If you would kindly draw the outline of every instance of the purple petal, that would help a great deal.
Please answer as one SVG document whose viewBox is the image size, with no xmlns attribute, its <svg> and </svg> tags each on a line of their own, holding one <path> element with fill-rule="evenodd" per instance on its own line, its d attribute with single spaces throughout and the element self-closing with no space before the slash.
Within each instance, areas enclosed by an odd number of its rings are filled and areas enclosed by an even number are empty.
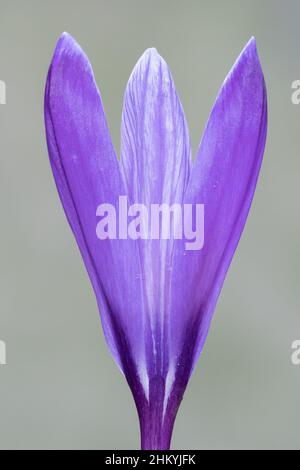
<svg viewBox="0 0 300 470">
<path fill-rule="evenodd" d="M 212 315 L 227 271 L 243 230 L 254 193 L 264 151 L 267 125 L 267 104 L 264 80 L 256 49 L 255 39 L 251 39 L 241 54 L 224 83 L 211 113 L 201 142 L 185 196 L 185 203 L 202 203 L 205 207 L 205 237 L 204 246 L 201 251 L 186 251 L 183 244 L 178 244 L 174 261 L 174 279 L 172 285 L 172 325 L 171 330 L 173 355 L 178 358 L 178 353 L 184 346 L 186 353 L 179 359 L 183 364 L 192 361 L 193 366 L 202 349 L 209 327 Z"/>
<path fill-rule="evenodd" d="M 147 49 L 135 66 L 131 75 L 125 92 L 122 118 L 121 141 L 121 160 L 129 198 L 131 203 L 141 203 L 147 206 L 150 215 L 150 204 L 172 203 L 181 203 L 188 180 L 191 162 L 191 153 L 187 126 L 183 110 L 175 89 L 174 83 L 168 66 L 155 49 Z M 147 363 L 157 372 L 164 374 L 167 366 L 163 361 L 165 344 L 163 338 L 167 316 L 167 305 L 169 297 L 172 262 L 173 241 L 148 239 L 149 240 L 138 240 L 140 262 L 144 296 L 144 314 L 149 324 L 151 340 L 147 342 Z"/>
<path fill-rule="evenodd" d="M 181 202 L 189 175 L 191 160 L 191 155 L 187 125 L 182 107 L 176 92 L 174 83 L 169 69 L 166 63 L 160 56 L 156 50 L 152 48 L 146 51 L 135 66 L 128 83 L 125 93 L 122 120 L 121 145 L 121 157 L 129 194 L 132 201 L 142 203 Z"/>
<path fill-rule="evenodd" d="M 88 59 L 78 45 L 70 35 L 64 33 L 58 42 L 48 74 L 45 96 L 45 117 L 47 141 L 52 169 L 56 183 L 65 212 L 75 236 L 95 291 L 101 315 L 105 335 L 112 353 L 124 372 L 133 367 L 130 362 L 132 353 L 138 358 L 143 348 L 143 327 L 139 314 L 141 295 L 137 249 L 131 240 L 99 240 L 96 235 L 96 227 L 97 223 L 96 210 L 100 203 L 110 203 L 117 207 L 119 195 L 126 194 L 118 162 L 113 148 L 100 97 Z M 126 342 L 127 329 L 136 338 L 129 352 Z"/>
<path fill-rule="evenodd" d="M 130 202 L 145 204 L 150 215 L 150 204 L 167 204 L 182 203 L 189 176 L 191 163 L 191 153 L 187 126 L 183 110 L 168 66 L 155 49 L 148 49 L 139 60 L 132 73 L 125 92 L 122 120 L 121 145 L 121 160 Z M 181 398 L 181 391 L 173 400 L 166 413 L 167 378 L 169 370 L 169 303 L 170 297 L 174 240 L 150 239 L 137 241 L 141 270 L 142 290 L 144 295 L 142 313 L 146 327 L 145 336 L 145 347 L 149 402 L 138 406 L 141 424 L 143 448 L 166 448 L 169 444 L 171 431 L 179 402 Z"/>
</svg>

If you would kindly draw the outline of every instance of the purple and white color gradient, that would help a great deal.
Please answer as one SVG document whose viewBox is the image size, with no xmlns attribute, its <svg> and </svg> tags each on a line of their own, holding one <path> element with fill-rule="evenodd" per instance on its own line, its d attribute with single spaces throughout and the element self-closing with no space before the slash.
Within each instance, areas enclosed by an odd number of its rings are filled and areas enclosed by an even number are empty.
<svg viewBox="0 0 300 470">
<path fill-rule="evenodd" d="M 133 394 L 139 416 L 142 449 L 169 449 L 174 421 L 187 384 L 204 344 L 218 297 L 229 266 L 245 224 L 254 193 L 264 151 L 267 126 L 267 104 L 265 84 L 257 53 L 255 39 L 250 39 L 224 82 L 212 110 L 194 161 L 192 160 L 187 123 L 169 68 L 155 49 L 147 49 L 134 68 L 125 91 L 121 133 L 121 155 L 118 161 L 111 139 L 101 99 L 88 58 L 70 35 L 65 33 L 59 39 L 48 73 L 45 95 L 45 118 L 47 141 L 51 165 L 59 194 L 67 217 L 76 239 L 96 295 L 106 340 L 113 356 L 125 376 Z M 205 243 L 201 251 L 187 251 L 183 240 L 98 239 L 95 232 L 97 206 L 102 203 L 116 204 L 120 195 L 127 195 L 131 204 L 196 203 L 205 205 Z"/>
</svg>

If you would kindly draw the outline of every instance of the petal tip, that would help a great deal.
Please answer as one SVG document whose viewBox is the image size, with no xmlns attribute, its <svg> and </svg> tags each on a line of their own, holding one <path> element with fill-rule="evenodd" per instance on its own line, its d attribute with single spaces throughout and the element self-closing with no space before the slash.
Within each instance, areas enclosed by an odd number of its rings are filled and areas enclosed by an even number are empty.
<svg viewBox="0 0 300 470">
<path fill-rule="evenodd" d="M 257 44 L 256 40 L 254 36 L 252 36 L 244 48 L 241 54 L 241 56 L 247 57 L 248 59 L 249 60 L 255 62 L 255 63 L 260 65 L 257 48 Z"/>
<path fill-rule="evenodd" d="M 148 49 L 147 48 L 138 61 L 136 65 L 136 67 L 151 67 L 152 72 L 154 71 L 158 71 L 161 66 L 162 66 L 167 69 L 167 65 L 165 61 L 154 46 L 149 48 Z"/>
<path fill-rule="evenodd" d="M 70 55 L 77 54 L 84 55 L 84 53 L 80 46 L 71 34 L 65 31 L 59 36 L 57 43 L 56 44 L 55 50 L 53 55 L 52 64 L 58 59 L 65 55 Z"/>
<path fill-rule="evenodd" d="M 243 76 L 248 78 L 252 74 L 252 81 L 257 84 L 262 81 L 264 82 L 263 74 L 257 49 L 257 45 L 256 40 L 254 36 L 252 36 L 247 43 L 241 52 L 224 82 L 227 82 L 228 78 L 232 77 L 234 72 L 239 79 Z"/>
<path fill-rule="evenodd" d="M 69 45 L 76 44 L 76 42 L 72 35 L 65 31 L 59 36 L 56 47 L 56 51 L 60 49 L 64 46 Z"/>
<path fill-rule="evenodd" d="M 252 50 L 256 50 L 257 45 L 256 40 L 257 39 L 253 36 L 252 35 L 248 42 L 246 46 L 246 47 L 250 47 L 254 49 Z"/>
<path fill-rule="evenodd" d="M 160 56 L 156 48 L 154 47 L 149 47 L 151 48 L 147 48 L 143 54 L 142 57 L 144 56 L 150 58 L 156 58 L 160 57 Z"/>
</svg>

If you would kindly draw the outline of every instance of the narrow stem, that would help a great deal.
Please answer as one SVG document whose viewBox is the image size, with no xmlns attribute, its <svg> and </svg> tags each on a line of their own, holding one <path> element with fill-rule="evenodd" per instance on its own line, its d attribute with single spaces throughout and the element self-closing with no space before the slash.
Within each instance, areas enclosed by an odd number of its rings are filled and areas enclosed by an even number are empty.
<svg viewBox="0 0 300 470">
<path fill-rule="evenodd" d="M 172 433 L 175 419 L 181 398 L 178 400 L 171 397 L 165 405 L 165 381 L 163 377 L 156 376 L 150 380 L 149 387 L 149 398 L 148 402 L 143 404 L 142 409 L 139 409 L 139 413 L 141 437 L 141 446 L 142 450 L 169 450 L 170 448 Z"/>
</svg>

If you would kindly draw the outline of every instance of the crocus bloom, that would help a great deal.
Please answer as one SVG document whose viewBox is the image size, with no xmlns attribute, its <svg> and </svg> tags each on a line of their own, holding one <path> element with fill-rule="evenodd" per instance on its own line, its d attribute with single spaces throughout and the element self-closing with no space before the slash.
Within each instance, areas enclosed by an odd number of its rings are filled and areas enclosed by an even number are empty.
<svg viewBox="0 0 300 470">
<path fill-rule="evenodd" d="M 120 160 L 116 158 L 101 100 L 89 61 L 83 51 L 70 35 L 64 33 L 58 42 L 48 74 L 45 95 L 45 117 L 47 141 L 51 164 L 58 191 L 67 217 L 75 236 L 96 295 L 106 340 L 113 356 L 125 376 L 133 394 L 139 416 L 142 449 L 168 449 L 176 414 L 195 364 L 204 344 L 217 300 L 226 274 L 243 229 L 254 193 L 264 151 L 267 123 L 266 94 L 264 80 L 253 37 L 247 44 L 223 84 L 209 118 L 194 163 L 192 159 L 187 124 L 168 66 L 155 49 L 147 49 L 133 70 L 126 88 L 122 118 Z M 130 202 L 148 205 L 152 203 L 202 203 L 205 207 L 205 241 L 202 250 L 187 251 L 183 240 L 171 238 L 167 240 L 98 239 L 96 235 L 96 208 L 101 202 L 116 205 L 120 195 L 127 195 Z"/>
</svg>

